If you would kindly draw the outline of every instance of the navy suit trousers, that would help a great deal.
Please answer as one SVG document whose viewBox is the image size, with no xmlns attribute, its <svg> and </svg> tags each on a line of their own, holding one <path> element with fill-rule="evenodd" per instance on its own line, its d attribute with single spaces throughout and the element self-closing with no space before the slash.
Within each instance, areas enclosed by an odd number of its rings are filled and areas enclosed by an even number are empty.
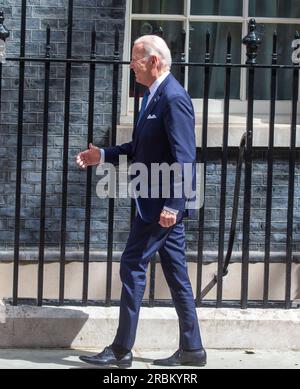
<svg viewBox="0 0 300 389">
<path fill-rule="evenodd" d="M 162 268 L 172 295 L 173 302 L 179 318 L 179 328 L 180 332 L 179 347 L 185 350 L 194 350 L 202 348 L 202 344 L 194 299 L 190 281 L 188 276 L 186 259 L 184 250 L 185 248 L 185 239 L 184 226 L 182 222 L 182 216 L 175 226 L 168 228 L 163 228 L 157 223 L 145 223 L 138 214 L 133 223 L 124 253 L 121 258 L 120 273 L 122 284 L 119 324 L 114 343 L 119 345 L 129 350 L 133 347 L 135 340 L 140 308 L 146 285 L 146 273 L 149 261 L 154 254 L 158 251 L 160 255 Z"/>
</svg>

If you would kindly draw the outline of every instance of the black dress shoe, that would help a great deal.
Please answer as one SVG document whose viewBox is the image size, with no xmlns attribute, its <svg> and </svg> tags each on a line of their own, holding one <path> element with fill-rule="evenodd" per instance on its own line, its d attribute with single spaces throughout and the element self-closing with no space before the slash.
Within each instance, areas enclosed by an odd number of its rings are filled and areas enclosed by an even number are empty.
<svg viewBox="0 0 300 389">
<path fill-rule="evenodd" d="M 116 355 L 113 351 L 112 347 L 108 346 L 100 353 L 94 356 L 80 356 L 79 359 L 84 362 L 89 363 L 94 365 L 103 366 L 115 365 L 119 367 L 126 368 L 127 368 L 131 367 L 132 363 L 133 356 L 131 351 L 125 354 L 121 355 Z"/>
<path fill-rule="evenodd" d="M 160 359 L 152 361 L 154 365 L 167 366 L 178 366 L 182 365 L 195 366 L 205 366 L 207 361 L 206 353 L 204 349 L 195 351 L 185 351 L 181 349 L 178 349 L 171 357 L 164 359 Z"/>
</svg>

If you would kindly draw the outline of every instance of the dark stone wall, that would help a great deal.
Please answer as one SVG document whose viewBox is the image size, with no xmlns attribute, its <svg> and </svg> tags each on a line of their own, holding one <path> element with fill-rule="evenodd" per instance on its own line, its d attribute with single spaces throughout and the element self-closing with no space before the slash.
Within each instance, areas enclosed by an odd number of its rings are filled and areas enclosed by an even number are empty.
<svg viewBox="0 0 300 389">
<path fill-rule="evenodd" d="M 26 63 L 25 74 L 22 177 L 21 246 L 36 246 L 39 240 L 39 228 L 42 148 L 44 81 L 44 65 L 32 62 Z M 72 65 L 69 140 L 69 168 L 67 244 L 74 247 L 81 246 L 84 238 L 85 194 L 86 174 L 78 169 L 74 164 L 76 154 L 87 147 L 89 65 Z M 19 67 L 17 62 L 7 61 L 2 70 L 2 93 L 0 139 L 0 152 L 2 169 L 0 175 L 0 246 L 5 249 L 14 245 L 16 159 L 18 108 Z M 65 64 L 51 64 L 49 117 L 46 228 L 46 245 L 58 247 L 60 239 L 63 143 L 65 85 Z M 91 32 L 95 26 L 97 34 L 97 56 L 111 58 L 114 48 L 114 33 L 116 25 L 120 31 L 121 57 L 124 38 L 125 8 L 125 0 L 74 0 L 73 42 L 72 53 L 74 58 L 90 58 Z M 26 56 L 45 56 L 46 25 L 51 26 L 51 57 L 66 57 L 68 0 L 27 0 Z M 111 125 L 112 97 L 112 66 L 98 65 L 96 73 L 96 82 L 94 128 L 94 143 L 107 146 Z M 18 57 L 20 48 L 21 1 L 4 0 L 0 7 L 5 13 L 5 24 L 12 34 L 7 42 L 7 57 Z M 107 203 L 96 198 L 95 193 L 96 176 L 93 172 L 92 222 L 91 243 L 104 249 L 107 236 Z"/>
<path fill-rule="evenodd" d="M 21 231 L 21 247 L 38 247 L 40 229 L 39 225 L 40 207 L 44 80 L 44 65 L 31 62 L 26 64 L 25 83 L 23 141 Z M 19 65 L 15 62 L 9 61 L 3 66 L 2 77 L 0 143 L 1 170 L 0 175 L 0 248 L 5 251 L 14 245 L 16 157 L 18 106 Z M 89 71 L 88 65 L 72 65 L 71 94 L 68 203 L 67 246 L 82 250 L 84 238 L 86 175 L 75 166 L 74 158 L 79 151 L 87 147 L 87 130 Z M 60 241 L 62 182 L 63 132 L 64 122 L 65 64 L 52 64 L 51 69 L 49 121 L 46 226 L 46 245 L 50 248 L 58 248 Z M 91 31 L 94 26 L 97 32 L 97 55 L 110 57 L 113 53 L 114 31 L 115 25 L 120 29 L 121 59 L 124 36 L 125 12 L 126 0 L 74 0 L 73 57 L 90 57 L 90 47 Z M 64 57 L 66 53 L 67 25 L 67 0 L 27 0 L 26 56 L 45 56 L 45 30 L 48 23 L 51 27 L 51 57 Z M 288 162 L 289 152 L 277 151 L 274 169 L 271 251 L 286 251 L 287 202 L 289 171 Z M 254 251 L 264 251 L 267 171 L 266 153 L 257 151 L 254 155 L 250 243 L 250 249 Z M 221 161 L 220 156 L 212 156 L 208 165 L 205 210 L 204 251 L 216 251 L 218 247 Z M 101 147 L 107 145 L 111 125 L 112 81 L 112 66 L 98 65 L 96 78 L 94 142 Z M 97 199 L 95 188 L 98 178 L 93 170 L 91 241 L 91 249 L 106 250 L 107 237 L 108 200 Z M 2 7 L 5 13 L 5 24 L 11 33 L 7 49 L 8 57 L 19 56 L 21 0 L 3 0 Z M 128 235 L 130 212 L 130 200 L 119 199 L 116 203 L 114 227 L 114 250 L 123 250 Z M 232 207 L 236 160 L 232 155 L 229 159 L 227 187 L 226 232 L 225 249 L 227 246 Z M 300 234 L 299 223 L 300 189 L 299 168 L 297 164 L 296 168 L 295 195 L 294 249 L 298 251 Z M 196 219 L 186 221 L 187 250 L 192 251 L 197 250 L 198 224 Z M 242 247 L 242 221 L 243 187 L 242 183 L 235 250 L 240 251 Z"/>
<path fill-rule="evenodd" d="M 285 253 L 286 249 L 289 170 L 289 150 L 277 149 L 274 154 L 273 184 L 272 191 L 272 211 L 271 234 L 271 251 Z M 253 153 L 252 176 L 250 234 L 250 250 L 264 252 L 265 246 L 267 179 L 268 166 L 267 159 L 267 151 L 254 149 Z M 205 205 L 204 244 L 204 250 L 211 251 L 218 250 L 221 180 L 221 149 L 217 152 L 209 152 L 210 156 L 207 169 L 207 179 Z M 231 151 L 229 155 L 226 197 L 226 219 L 225 242 L 225 250 L 227 249 L 231 222 L 237 158 L 236 151 Z M 300 218 L 299 205 L 300 198 L 299 151 L 297 155 L 295 174 L 294 209 L 293 237 L 294 239 L 293 250 L 298 252 L 300 247 L 299 222 Z M 234 251 L 242 251 L 242 245 L 244 190 L 244 168 L 242 174 L 236 235 Z M 196 249 L 195 241 L 197 236 L 197 222 L 191 220 L 187 222 L 188 229 L 187 234 L 187 247 L 190 251 Z"/>
</svg>

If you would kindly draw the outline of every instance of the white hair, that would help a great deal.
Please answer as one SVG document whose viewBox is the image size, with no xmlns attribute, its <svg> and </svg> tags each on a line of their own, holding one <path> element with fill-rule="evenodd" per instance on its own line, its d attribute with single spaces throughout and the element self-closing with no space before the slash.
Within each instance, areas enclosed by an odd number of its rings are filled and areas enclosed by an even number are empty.
<svg viewBox="0 0 300 389">
<path fill-rule="evenodd" d="M 170 70 L 172 63 L 171 53 L 169 48 L 164 40 L 160 37 L 156 35 L 145 35 L 135 40 L 134 44 L 142 44 L 147 56 L 156 55 L 160 60 L 160 64 L 163 70 Z"/>
</svg>

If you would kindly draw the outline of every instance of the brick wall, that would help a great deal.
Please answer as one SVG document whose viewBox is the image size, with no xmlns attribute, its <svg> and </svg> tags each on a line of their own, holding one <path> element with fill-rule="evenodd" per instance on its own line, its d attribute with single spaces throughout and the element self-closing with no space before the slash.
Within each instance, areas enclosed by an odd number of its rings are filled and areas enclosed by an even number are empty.
<svg viewBox="0 0 300 389">
<path fill-rule="evenodd" d="M 23 153 L 21 245 L 27 246 L 36 245 L 39 239 L 40 187 L 42 148 L 44 67 L 35 63 L 26 64 L 25 76 L 24 121 Z M 0 246 L 5 249 L 14 245 L 14 217 L 18 98 L 18 85 L 19 69 L 16 63 L 8 62 L 3 67 L 1 124 L 0 135 L 0 150 L 2 170 L 0 174 Z M 82 244 L 84 237 L 85 174 L 74 165 L 74 158 L 79 150 L 86 149 L 87 139 L 88 92 L 89 84 L 89 67 L 85 65 L 73 65 L 72 72 L 71 95 L 69 169 L 69 181 L 67 241 L 69 246 L 77 246 Z M 57 246 L 60 238 L 62 175 L 63 135 L 64 112 L 65 66 L 52 64 L 51 71 L 49 115 L 47 197 L 47 223 L 46 243 L 50 246 Z M 114 47 L 114 26 L 118 26 L 121 34 L 120 41 L 122 46 L 124 38 L 125 0 L 74 0 L 73 57 L 90 56 L 91 31 L 94 26 L 97 32 L 97 55 L 112 56 Z M 48 23 L 51 27 L 51 56 L 56 57 L 66 56 L 67 24 L 67 0 L 27 0 L 26 56 L 44 56 L 46 35 L 45 30 Z M 112 81 L 112 67 L 98 66 L 96 76 L 95 115 L 94 140 L 97 145 L 107 145 L 111 123 Z M 7 49 L 7 56 L 19 56 L 21 1 L 4 0 L 2 8 L 5 14 L 5 24 L 11 33 Z M 105 248 L 106 234 L 107 203 L 99 200 L 93 196 L 92 225 L 91 242 L 98 247 Z M 95 173 L 92 180 L 95 189 Z"/>
<path fill-rule="evenodd" d="M 43 66 L 32 63 L 26 66 L 24 117 L 21 242 L 22 247 L 37 247 L 39 240 L 40 186 L 42 147 L 43 99 Z M 72 69 L 70 133 L 67 245 L 81 250 L 84 239 L 85 193 L 86 174 L 75 167 L 74 158 L 78 151 L 86 148 L 88 100 L 88 78 L 89 70 L 86 65 L 74 65 Z M 2 169 L 0 173 L 0 249 L 5 250 L 14 246 L 14 209 L 18 99 L 18 82 L 19 72 L 17 64 L 10 62 L 3 66 L 1 126 L 0 131 L 0 154 Z M 63 138 L 65 65 L 52 65 L 50 90 L 48 155 L 46 243 L 48 247 L 58 247 L 60 240 Z M 97 33 L 97 54 L 110 56 L 113 52 L 114 25 L 117 25 L 121 33 L 120 42 L 123 43 L 125 0 L 74 0 L 73 56 L 89 56 L 90 32 L 95 25 Z M 45 55 L 45 29 L 48 23 L 52 27 L 51 53 L 53 57 L 66 55 L 67 0 L 28 0 L 27 12 L 26 55 Z M 285 251 L 287 209 L 288 153 L 278 152 L 276 156 L 273 194 L 272 233 L 272 251 Z M 266 156 L 262 151 L 254 154 L 251 226 L 251 250 L 264 251 L 265 205 L 267 176 L 266 171 Z M 220 159 L 216 158 L 209 163 L 207 171 L 207 192 L 205 218 L 204 250 L 215 251 L 218 247 L 220 180 L 221 165 Z M 97 66 L 95 114 L 95 144 L 107 145 L 111 119 L 111 97 L 112 68 L 104 66 Z M 98 199 L 95 195 L 96 176 L 93 172 L 91 247 L 98 250 L 106 250 L 107 232 L 108 201 Z M 9 56 L 18 56 L 20 37 L 20 0 L 3 0 L 6 25 L 11 32 L 7 50 Z M 129 200 L 116 200 L 114 250 L 123 250 L 128 233 L 130 211 Z M 226 226 L 226 244 L 230 225 L 233 189 L 235 177 L 235 161 L 232 157 L 229 162 L 228 171 Z M 299 227 L 300 185 L 298 166 L 296 172 L 294 235 L 295 250 L 299 250 L 300 231 Z M 196 219 L 186 221 L 187 250 L 192 251 L 197 249 L 198 223 Z M 241 250 L 242 240 L 242 209 L 240 209 L 235 250 Z M 239 204 L 243 205 L 243 194 L 242 190 Z"/>
<path fill-rule="evenodd" d="M 271 251 L 278 252 L 286 252 L 286 244 L 289 169 L 289 152 L 277 149 L 274 154 L 274 165 L 272 199 L 271 247 Z M 255 149 L 253 153 L 251 205 L 250 232 L 250 250 L 264 252 L 265 248 L 266 207 L 267 187 L 267 152 Z M 220 157 L 214 159 L 213 153 L 212 158 L 208 165 L 207 172 L 207 178 L 205 210 L 205 218 L 204 249 L 210 251 L 218 250 L 219 223 L 220 207 L 220 194 L 221 168 Z M 235 181 L 236 159 L 230 152 L 228 170 L 226 200 L 226 219 L 225 242 L 225 250 L 227 250 L 232 213 L 233 198 Z M 294 242 L 293 250 L 298 252 L 300 247 L 299 222 L 300 214 L 299 210 L 300 204 L 300 174 L 299 167 L 296 163 L 295 180 L 294 213 L 294 226 L 293 230 Z M 239 200 L 239 209 L 237 221 L 237 230 L 234 251 L 242 251 L 243 210 L 244 194 L 244 169 L 242 173 L 241 188 Z M 190 250 L 196 250 L 195 240 L 197 236 L 197 222 L 190 220 L 187 224 L 188 228 L 187 235 L 187 248 Z M 299 153 L 297 153 L 297 162 L 299 159 Z"/>
</svg>

